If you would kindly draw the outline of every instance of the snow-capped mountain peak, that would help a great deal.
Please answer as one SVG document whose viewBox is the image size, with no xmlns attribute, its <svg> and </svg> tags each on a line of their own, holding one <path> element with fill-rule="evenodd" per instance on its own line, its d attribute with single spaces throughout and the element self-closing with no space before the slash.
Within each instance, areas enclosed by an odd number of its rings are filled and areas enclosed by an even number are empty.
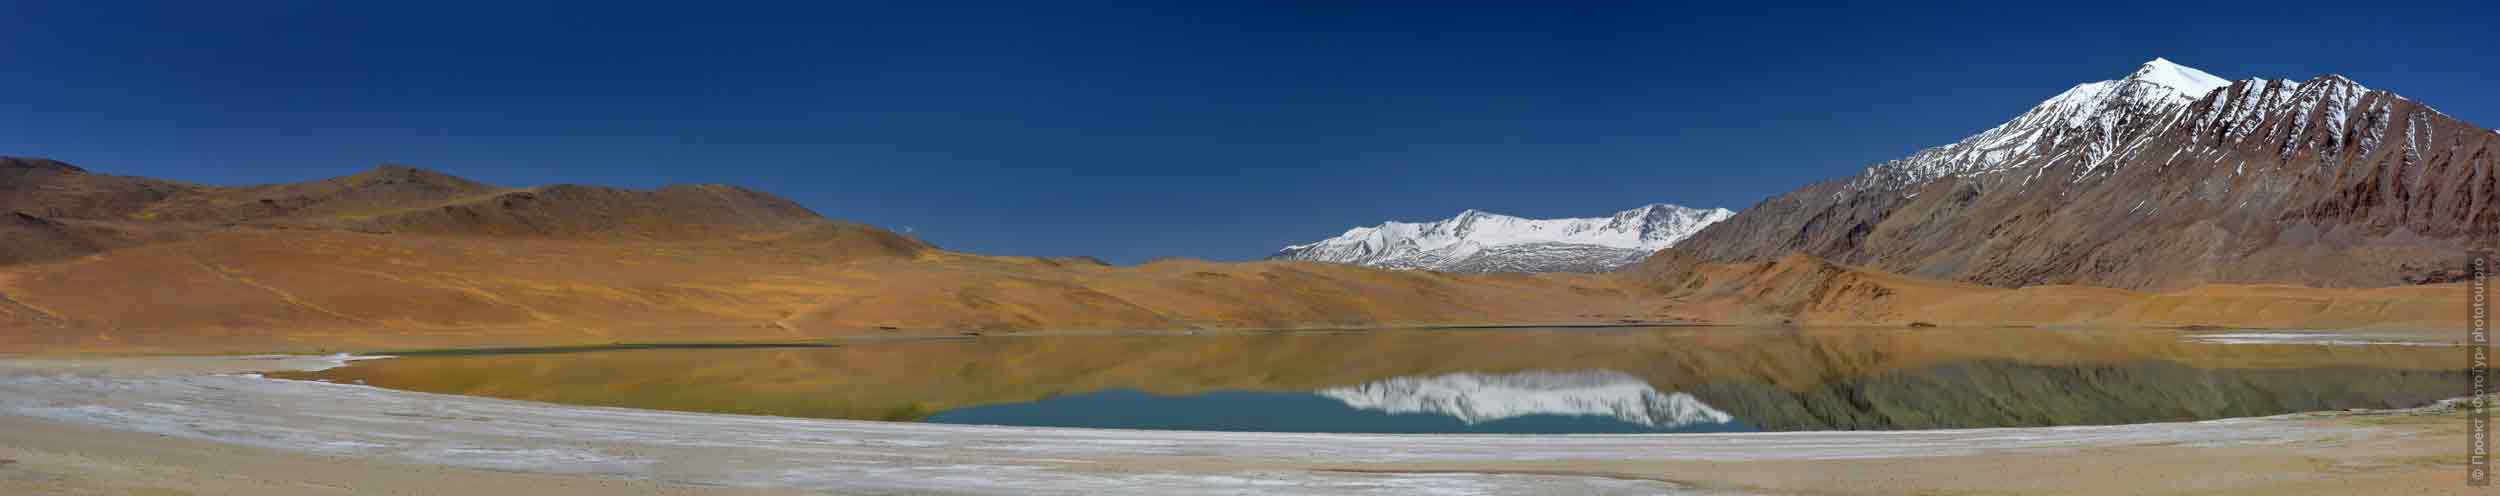
<svg viewBox="0 0 2500 496">
<path fill-rule="evenodd" d="M 2463 246 L 2495 236 L 2495 223 L 2466 220 L 2500 218 L 2485 186 L 2500 148 L 2499 135 L 2415 101 L 2333 74 L 2304 79 L 2246 79 L 2219 86 L 2220 78 L 2156 58 L 2121 79 L 2082 83 L 1982 133 L 1869 167 L 1847 181 L 1818 183 L 1775 198 L 1677 246 L 1704 262 L 1761 261 L 1801 252 L 1897 272 L 1942 276 L 1995 285 L 2086 284 L 2165 289 L 2215 282 L 2281 282 L 2320 286 L 2369 286 L 2417 283 L 2424 267 L 2453 266 L 2434 246 Z M 2382 245 L 2408 247 L 2405 256 L 2383 251 Z"/>
<path fill-rule="evenodd" d="M 1910 157 L 1875 165 L 1851 181 L 1849 190 L 1905 190 L 1944 177 L 1976 175 L 2008 170 L 2069 157 L 2081 158 L 2080 172 L 2108 171 L 2099 167 L 2139 148 L 2174 123 L 2191 105 L 2213 91 L 2233 86 L 2231 81 L 2157 57 L 2124 78 L 2079 84 L 2039 104 L 2010 121 L 1953 144 L 1925 149 Z"/>
<path fill-rule="evenodd" d="M 2143 65 L 2125 79 L 2146 82 L 2159 85 L 2179 91 L 2192 99 L 2203 96 L 2215 89 L 2230 85 L 2231 81 L 2197 69 L 2176 64 L 2166 59 L 2157 57 Z"/>
<path fill-rule="evenodd" d="M 1419 269 L 1461 272 L 1601 272 L 1629 264 L 1698 232 L 1701 228 L 1734 215 L 1727 209 L 1697 209 L 1662 203 L 1619 212 L 1607 217 L 1548 219 L 1530 219 L 1470 209 L 1448 219 L 1430 222 L 1386 222 L 1375 226 L 1353 228 L 1336 237 L 1312 243 L 1289 245 L 1269 258 L 1333 262 L 1397 269 Z"/>
</svg>

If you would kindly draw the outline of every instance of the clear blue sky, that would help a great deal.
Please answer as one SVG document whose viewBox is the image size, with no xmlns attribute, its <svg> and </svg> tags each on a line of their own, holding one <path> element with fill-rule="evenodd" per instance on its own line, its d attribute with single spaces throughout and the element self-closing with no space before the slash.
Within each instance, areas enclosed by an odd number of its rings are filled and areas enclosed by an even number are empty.
<svg viewBox="0 0 2500 496">
<path fill-rule="evenodd" d="M 346 174 L 383 162 L 407 163 L 508 186 L 569 182 L 644 187 L 683 182 L 735 183 L 785 195 L 829 216 L 905 229 L 945 247 L 995 254 L 1090 255 L 1125 264 L 1167 255 L 1242 260 L 1361 224 L 1445 217 L 1468 207 L 1538 217 L 1598 215 L 1656 201 L 1730 208 L 1985 129 L 2076 83 L 2120 77 L 2157 55 L 2232 79 L 2340 74 L 2423 101 L 2472 123 L 2500 125 L 2500 14 L 2475 2 L 2422 6 L 2348 2 L 2204 7 L 2193 1 L 2026 10 L 1999 3 L 1898 10 L 1657 5 L 1555 9 L 1337 6 L 1341 1 L 1202 8 L 1022 1 L 1050 6 L 923 8 L 837 4 L 760 8 L 732 2 L 655 3 L 249 2 L 13 2 L 0 24 L 0 154 L 49 156 L 103 171 L 220 184 L 296 181 Z"/>
</svg>

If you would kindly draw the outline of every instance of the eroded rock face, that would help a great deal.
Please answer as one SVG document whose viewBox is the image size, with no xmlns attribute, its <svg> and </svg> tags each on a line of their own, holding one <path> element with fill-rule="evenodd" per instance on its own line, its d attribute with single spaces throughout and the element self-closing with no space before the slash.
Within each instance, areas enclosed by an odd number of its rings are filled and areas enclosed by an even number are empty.
<svg viewBox="0 0 2500 496">
<path fill-rule="evenodd" d="M 1883 270 L 2002 286 L 2081 284 L 2169 290 L 2206 282 L 2259 282 L 2338 286 L 2390 286 L 2457 264 L 2464 247 L 2500 241 L 2500 187 L 2494 181 L 2500 134 L 2456 120 L 2422 104 L 2333 75 L 2302 81 L 2251 79 L 2209 88 L 2202 78 L 2158 77 L 2189 70 L 2157 60 L 2126 79 L 2082 84 L 2002 125 L 1956 143 L 1869 168 L 1855 177 L 1816 183 L 1762 202 L 1678 245 L 1704 262 L 1764 261 L 1799 252 Z"/>
</svg>

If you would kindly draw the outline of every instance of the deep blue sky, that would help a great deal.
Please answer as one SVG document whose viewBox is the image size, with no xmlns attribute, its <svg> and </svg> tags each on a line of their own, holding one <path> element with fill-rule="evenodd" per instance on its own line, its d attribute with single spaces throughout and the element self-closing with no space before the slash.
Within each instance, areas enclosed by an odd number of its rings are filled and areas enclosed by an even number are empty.
<svg viewBox="0 0 2500 496">
<path fill-rule="evenodd" d="M 1742 208 L 1766 196 L 1981 131 L 2078 82 L 2117 78 L 2156 55 L 2233 79 L 2340 74 L 2412 97 L 2470 122 L 2500 125 L 2500 14 L 2471 2 L 2418 8 L 2346 1 L 2314 8 L 2283 2 L 2212 8 L 2177 2 L 2024 11 L 1998 3 L 1905 10 L 1650 6 L 1559 9 L 1340 7 L 1334 2 L 1225 7 L 1092 6 L 917 8 L 831 4 L 761 8 L 726 2 L 688 3 L 202 2 L 11 2 L 0 16 L 0 154 L 50 156 L 106 172 L 225 184 L 295 181 L 347 174 L 384 162 L 408 163 L 507 186 L 570 182 L 642 187 L 684 182 L 736 183 L 788 196 L 826 215 L 912 231 L 942 246 L 992 254 L 1090 255 L 1125 264 L 1167 255 L 1238 260 L 1378 221 L 1442 218 L 1468 207 L 1538 217 L 1593 216 L 1652 202 Z"/>
</svg>

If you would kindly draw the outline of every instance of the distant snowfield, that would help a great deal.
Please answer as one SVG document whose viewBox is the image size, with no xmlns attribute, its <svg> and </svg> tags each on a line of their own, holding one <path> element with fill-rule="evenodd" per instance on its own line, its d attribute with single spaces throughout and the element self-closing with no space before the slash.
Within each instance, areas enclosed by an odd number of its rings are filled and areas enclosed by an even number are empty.
<svg viewBox="0 0 2500 496">
<path fill-rule="evenodd" d="M 123 360 L 143 368 L 161 360 L 171 373 L 129 374 L 36 361 L 0 359 L 0 414 L 300 452 L 494 470 L 644 479 L 691 484 L 859 492 L 1059 494 L 1162 494 L 1254 491 L 1260 494 L 1645 494 L 1700 492 L 1662 481 L 1541 473 L 1497 473 L 1513 462 L 1698 460 L 1759 461 L 1951 456 L 2155 444 L 2272 444 L 2370 436 L 2382 428 L 2346 423 L 2301 422 L 2290 416 L 2136 425 L 1915 431 L 1619 435 L 1391 435 L 1148 431 L 978 426 L 785 418 L 587 407 L 398 391 L 361 386 L 263 379 L 246 371 L 334 367 L 346 356 L 244 359 L 175 358 Z M 1377 467 L 1427 463 L 1440 468 L 1431 473 L 1380 473 L 1310 470 L 1315 467 Z M 1480 466 L 1483 472 L 1446 469 Z"/>
<path fill-rule="evenodd" d="M 1604 272 L 1634 263 L 1695 234 L 1707 226 L 1735 215 L 1728 209 L 1698 209 L 1669 204 L 1654 204 L 1614 213 L 1610 217 L 1531 219 L 1469 209 L 1449 219 L 1429 222 L 1387 222 L 1371 227 L 1354 227 L 1341 235 L 1316 242 L 1286 246 L 1270 258 L 1330 262 L 1391 269 L 1466 272 Z"/>
</svg>

